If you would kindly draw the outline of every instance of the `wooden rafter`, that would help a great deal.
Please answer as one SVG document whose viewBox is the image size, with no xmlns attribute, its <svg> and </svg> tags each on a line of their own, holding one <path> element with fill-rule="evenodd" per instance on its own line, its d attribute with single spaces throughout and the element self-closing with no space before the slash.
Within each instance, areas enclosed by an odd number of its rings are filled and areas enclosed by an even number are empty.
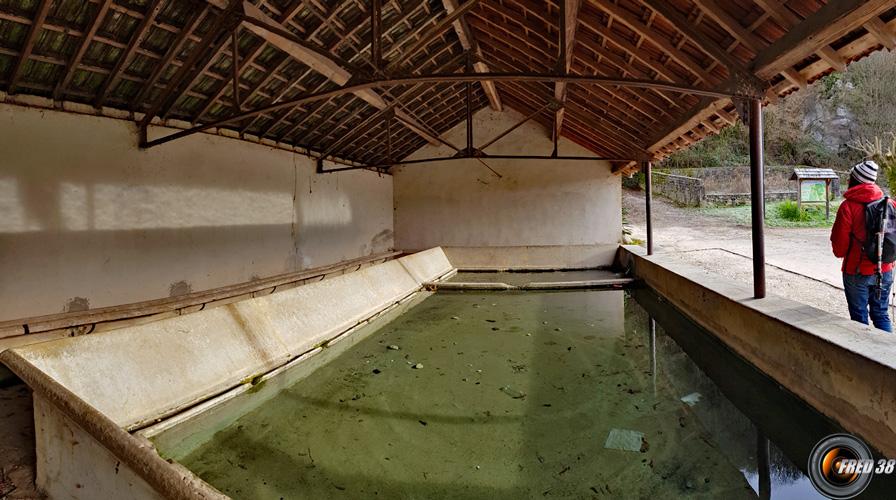
<svg viewBox="0 0 896 500">
<path fill-rule="evenodd" d="M 113 89 L 130 63 L 137 49 L 145 39 L 153 22 L 156 17 L 162 10 L 163 4 L 161 0 L 153 0 L 148 4 L 149 9 L 138 25 L 122 56 L 118 58 L 114 67 L 110 74 L 105 80 L 101 86 L 94 101 L 95 107 L 101 107 L 107 98 L 108 92 Z M 180 44 L 184 42 L 186 38 L 177 40 Z"/>
<path fill-rule="evenodd" d="M 147 80 L 131 104 L 131 111 L 136 111 L 146 96 L 150 94 L 164 72 L 182 50 L 185 44 L 200 25 L 202 20 L 208 17 L 210 9 L 206 8 L 196 10 L 192 13 L 185 26 L 174 40 L 168 50 Z M 100 89 L 94 102 L 95 106 L 100 107 L 105 100 L 106 91 L 111 88 L 112 78 L 108 78 Z M 122 69 L 123 61 L 127 59 L 127 55 L 116 64 L 116 69 L 113 74 L 118 74 Z M 138 31 L 138 34 L 128 47 L 134 46 L 141 37 L 142 31 Z"/>
<path fill-rule="evenodd" d="M 769 79 L 776 74 L 794 66 L 811 54 L 823 47 L 829 45 L 839 37 L 871 20 L 887 9 L 892 8 L 892 0 L 841 0 L 834 2 L 829 2 L 789 31 L 760 54 L 754 60 L 753 69 L 759 77 Z"/>
<path fill-rule="evenodd" d="M 481 60 L 482 54 L 480 49 L 472 32 L 463 16 L 461 16 L 452 23 L 453 27 L 464 50 L 471 51 L 480 60 L 474 63 L 474 68 L 477 73 L 489 73 L 491 70 L 486 62 Z M 486 81 L 481 81 L 480 85 L 488 98 L 492 109 L 498 111 L 502 111 L 502 105 L 500 96 L 494 82 Z M 457 0 L 442 0 L 445 10 L 449 15 L 458 8 L 458 4 Z"/>
<path fill-rule="evenodd" d="M 619 5 L 606 2 L 598 2 L 591 0 L 590 1 L 638 34 L 642 39 L 646 40 L 660 48 L 663 52 L 676 62 L 693 73 L 699 81 L 709 85 L 715 83 L 717 79 L 710 75 L 700 63 L 674 45 L 667 39 L 658 33 L 636 16 Z"/>
<path fill-rule="evenodd" d="M 559 31 L 562 35 L 559 50 L 559 70 L 564 74 L 568 73 L 572 64 L 578 26 L 578 18 L 582 0 L 559 0 L 561 6 L 560 13 L 560 26 Z M 567 92 L 567 85 L 563 82 L 556 82 L 554 88 L 554 99 L 559 103 L 559 107 L 556 111 L 552 131 L 555 142 L 561 136 L 564 117 Z"/>
<path fill-rule="evenodd" d="M 344 85 L 353 77 L 351 73 L 332 59 L 318 53 L 311 51 L 276 32 L 256 24 L 247 24 L 245 27 L 269 43 L 310 67 L 338 85 Z M 426 127 L 401 109 L 396 109 L 395 116 L 399 121 L 432 144 L 439 144 L 439 138 Z M 243 7 L 245 15 L 256 20 L 265 25 L 272 27 L 279 26 L 277 22 L 251 3 L 244 2 Z M 359 90 L 356 95 L 378 109 L 386 108 L 389 104 L 374 90 Z"/>
<path fill-rule="evenodd" d="M 534 119 L 557 137 L 562 136 L 606 157 L 639 156 L 645 151 L 661 156 L 687 146 L 735 121 L 732 103 L 716 96 L 733 88 L 773 100 L 883 46 L 896 49 L 896 18 L 891 0 L 786 1 L 756 0 L 586 0 L 576 9 L 572 0 L 443 0 L 435 3 L 418 0 L 333 0 L 208 0 L 198 3 L 205 9 L 187 9 L 171 0 L 148 0 L 131 5 L 117 0 L 85 0 L 85 9 L 59 9 L 59 2 L 12 0 L 0 8 L 0 22 L 18 24 L 14 43 L 0 39 L 0 55 L 9 61 L 0 88 L 7 93 L 30 92 L 50 98 L 95 104 L 100 115 L 119 108 L 145 114 L 194 122 L 191 132 L 229 128 L 247 140 L 275 140 L 345 161 L 387 166 L 427 143 L 413 125 L 432 141 L 467 117 L 466 89 L 473 89 L 469 109 L 506 104 L 525 113 L 538 109 Z M 474 53 L 473 72 L 493 75 L 491 82 L 471 82 L 454 78 L 461 65 L 452 63 L 465 52 Z M 254 9 L 276 22 L 245 19 L 237 48 L 230 33 L 244 11 Z M 285 51 L 254 33 L 256 27 L 279 36 L 303 50 Z M 524 78 L 556 73 L 590 77 L 597 81 Z M 674 85 L 631 86 L 633 80 L 667 81 Z M 333 91 L 326 99 L 303 101 L 308 95 Z M 357 85 L 355 94 L 340 95 L 337 87 Z M 232 9 L 231 23 L 224 23 L 219 9 Z M 404 83 L 368 85 L 374 78 Z M 373 23 L 373 11 L 380 11 L 382 24 Z M 227 27 L 215 35 L 214 26 L 220 22 Z M 525 77 L 511 82 L 508 73 Z"/>
<path fill-rule="evenodd" d="M 54 90 L 53 96 L 55 100 L 59 100 L 63 93 L 70 83 L 82 59 L 98 30 L 102 24 L 112 4 L 112 0 L 103 0 L 99 6 L 88 31 L 83 34 L 81 41 L 66 69 L 64 76 L 59 82 Z"/>
<path fill-rule="evenodd" d="M 23 74 L 25 65 L 32 53 L 37 36 L 42 28 L 43 24 L 47 17 L 50 8 L 53 2 L 50 0 L 41 0 L 34 22 L 30 26 L 27 36 L 25 38 L 24 45 L 13 69 L 8 92 L 14 94 L 17 86 Z"/>
</svg>

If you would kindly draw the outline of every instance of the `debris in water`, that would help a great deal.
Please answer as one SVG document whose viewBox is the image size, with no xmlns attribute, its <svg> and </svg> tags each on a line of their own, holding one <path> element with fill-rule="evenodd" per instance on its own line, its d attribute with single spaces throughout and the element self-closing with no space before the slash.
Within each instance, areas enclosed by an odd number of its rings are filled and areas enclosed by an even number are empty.
<svg viewBox="0 0 896 500">
<path fill-rule="evenodd" d="M 542 325 L 546 325 L 549 323 L 546 321 L 541 322 L 544 324 Z"/>
<path fill-rule="evenodd" d="M 555 328 L 554 331 L 559 332 L 563 331 L 562 330 L 562 329 L 558 327 L 559 328 Z"/>
<path fill-rule="evenodd" d="M 683 397 L 679 399 L 685 403 L 689 406 L 693 407 L 701 400 L 702 396 L 699 392 L 694 392 Z"/>
<path fill-rule="evenodd" d="M 381 372 L 381 370 L 377 368 L 376 368 L 372 370 L 372 373 L 375 374 L 380 374 Z"/>
<path fill-rule="evenodd" d="M 426 421 L 422 420 L 418 420 L 419 423 L 424 426 L 426 426 L 429 424 Z"/>
<path fill-rule="evenodd" d="M 461 319 L 457 316 L 451 316 L 450 320 L 451 319 L 454 320 L 458 320 Z"/>
<path fill-rule="evenodd" d="M 492 327 L 491 330 L 494 331 L 498 331 L 501 329 L 497 327 Z"/>
<path fill-rule="evenodd" d="M 500 388 L 501 393 L 502 392 L 514 399 L 523 399 L 527 396 L 525 393 L 514 388 L 510 386 L 504 386 Z"/>
<path fill-rule="evenodd" d="M 485 321 L 490 323 L 494 323 L 497 321 L 493 319 L 487 319 Z"/>
<path fill-rule="evenodd" d="M 421 363 L 416 363 L 418 364 L 413 365 L 413 368 L 416 369 L 421 369 L 425 366 Z"/>
<path fill-rule="evenodd" d="M 638 431 L 614 428 L 610 430 L 604 445 L 605 448 L 625 451 L 638 452 L 646 451 L 646 441 L 643 433 Z"/>
<path fill-rule="evenodd" d="M 400 347 L 397 345 L 389 345 L 387 348 L 390 350 L 400 350 Z"/>
</svg>

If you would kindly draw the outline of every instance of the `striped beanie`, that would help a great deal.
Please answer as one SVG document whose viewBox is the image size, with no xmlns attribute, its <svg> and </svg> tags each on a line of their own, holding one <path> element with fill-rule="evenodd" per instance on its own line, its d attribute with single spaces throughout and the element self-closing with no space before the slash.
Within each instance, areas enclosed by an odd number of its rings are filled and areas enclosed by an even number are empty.
<svg viewBox="0 0 896 500">
<path fill-rule="evenodd" d="M 851 177 L 862 183 L 875 183 L 878 175 L 879 165 L 873 161 L 867 160 L 854 166 L 850 171 Z"/>
</svg>

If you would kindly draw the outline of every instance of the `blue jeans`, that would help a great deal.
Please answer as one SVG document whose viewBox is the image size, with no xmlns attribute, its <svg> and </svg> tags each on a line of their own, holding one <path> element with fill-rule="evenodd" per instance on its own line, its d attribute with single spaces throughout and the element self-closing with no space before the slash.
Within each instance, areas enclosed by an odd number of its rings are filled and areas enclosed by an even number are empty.
<svg viewBox="0 0 896 500">
<path fill-rule="evenodd" d="M 843 279 L 844 287 L 851 319 L 867 325 L 869 321 L 869 309 L 870 311 L 870 318 L 876 328 L 892 333 L 892 326 L 888 311 L 888 300 L 895 273 L 892 271 L 884 273 L 882 277 L 880 294 L 878 294 L 877 275 L 864 275 L 858 274 L 854 275 L 843 273 Z"/>
</svg>

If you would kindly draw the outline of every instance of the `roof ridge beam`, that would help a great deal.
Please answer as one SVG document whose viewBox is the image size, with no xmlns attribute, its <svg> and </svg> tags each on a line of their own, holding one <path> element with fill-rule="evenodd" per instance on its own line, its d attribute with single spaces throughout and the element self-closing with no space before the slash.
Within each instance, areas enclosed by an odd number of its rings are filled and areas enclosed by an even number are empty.
<svg viewBox="0 0 896 500">
<path fill-rule="evenodd" d="M 248 22 L 246 28 L 262 38 L 267 42 L 312 68 L 328 79 L 341 86 L 346 85 L 352 78 L 353 74 L 333 60 L 278 33 L 283 28 L 259 8 L 247 1 L 243 1 L 243 5 L 245 16 L 259 23 Z M 419 123 L 416 119 L 400 109 L 396 109 L 395 114 L 399 121 L 432 144 L 440 144 L 439 138 L 424 125 Z M 376 92 L 371 89 L 362 89 L 353 93 L 378 109 L 386 108 L 389 104 Z M 268 24 L 269 30 L 262 26 Z"/>
<path fill-rule="evenodd" d="M 462 15 L 453 24 L 454 29 L 464 50 L 471 51 L 479 60 L 474 63 L 474 70 L 478 73 L 489 73 L 491 70 L 487 63 L 482 61 L 482 52 L 469 25 Z M 488 81 L 479 81 L 480 84 L 489 101 L 491 108 L 496 111 L 502 111 L 503 107 L 499 93 L 494 82 Z M 457 0 L 442 0 L 447 13 L 450 14 L 458 8 Z"/>
<path fill-rule="evenodd" d="M 20 55 L 11 73 L 10 82 L 8 90 L 8 94 L 14 94 L 17 86 L 23 74 L 24 67 L 32 52 L 38 35 L 53 3 L 51 0 L 42 0 L 38 7 L 37 15 L 26 36 L 22 50 L 20 51 Z"/>
<path fill-rule="evenodd" d="M 883 12 L 892 7 L 892 0 L 841 0 L 834 2 L 828 2 L 817 11 L 791 29 L 784 35 L 759 54 L 753 64 L 754 71 L 761 78 L 769 79 L 776 74 L 794 66 L 804 59 L 843 35 L 868 22 Z"/>
<path fill-rule="evenodd" d="M 701 81 L 708 85 L 713 84 L 715 79 L 696 61 L 673 45 L 670 41 L 664 39 L 648 26 L 643 23 L 634 15 L 619 5 L 606 2 L 599 3 L 594 0 L 590 0 L 592 4 L 596 6 L 635 32 L 643 39 L 655 45 L 673 60 L 696 76 Z"/>
<path fill-rule="evenodd" d="M 560 22 L 559 31 L 560 35 L 558 69 L 561 74 L 567 74 L 571 68 L 578 27 L 578 18 L 581 6 L 581 0 L 560 0 Z M 555 112 L 555 118 L 552 133 L 556 143 L 561 135 L 565 111 L 565 105 L 568 92 L 566 82 L 555 82 L 554 91 L 554 99 L 559 102 L 560 106 Z"/>
</svg>

